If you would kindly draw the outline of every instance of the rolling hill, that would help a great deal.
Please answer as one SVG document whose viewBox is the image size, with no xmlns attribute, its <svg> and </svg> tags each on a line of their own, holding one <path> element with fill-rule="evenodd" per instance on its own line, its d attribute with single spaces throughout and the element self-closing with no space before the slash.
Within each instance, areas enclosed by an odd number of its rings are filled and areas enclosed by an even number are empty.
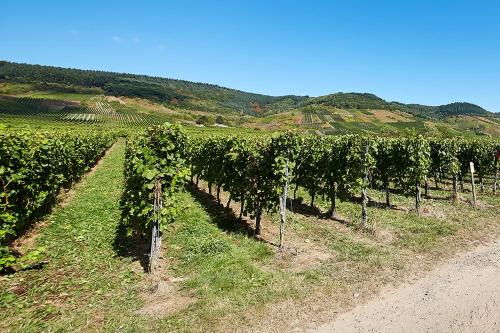
<svg viewBox="0 0 500 333">
<path fill-rule="evenodd" d="M 143 75 L 75 69 L 0 61 L 0 94 L 4 96 L 0 104 L 0 113 L 9 114 L 21 112 L 22 106 L 9 107 L 16 102 L 5 97 L 45 99 L 68 101 L 79 101 L 79 107 L 65 108 L 66 115 L 59 115 L 52 108 L 48 115 L 54 119 L 91 119 L 96 122 L 113 120 L 115 115 L 124 121 L 138 118 L 137 123 L 149 123 L 162 120 L 181 121 L 187 124 L 220 122 L 235 127 L 245 127 L 268 130 L 299 128 L 327 133 L 363 132 L 393 134 L 405 130 L 413 130 L 450 135 L 466 132 L 477 134 L 500 135 L 500 116 L 474 104 L 459 102 L 436 106 L 390 102 L 370 93 L 336 93 L 318 97 L 302 96 L 271 96 L 246 92 L 210 84 Z M 102 116 L 99 108 L 104 103 L 109 103 L 110 116 Z"/>
<path fill-rule="evenodd" d="M 257 116 L 289 111 L 301 107 L 313 105 L 321 105 L 345 109 L 377 109 L 393 111 L 397 110 L 411 113 L 415 115 L 435 119 L 459 115 L 469 115 L 486 116 L 494 115 L 479 106 L 469 103 L 455 103 L 439 106 L 429 106 L 414 104 L 406 104 L 395 102 L 388 102 L 377 96 L 367 93 L 337 93 L 319 97 L 299 96 L 271 96 L 246 92 L 210 84 L 141 75 L 89 70 L 71 69 L 49 66 L 22 64 L 4 61 L 0 61 L 0 82 L 34 83 L 36 88 L 66 92 L 82 92 L 101 93 L 116 96 L 138 97 L 175 106 L 189 108 L 201 111 L 233 112 Z"/>
</svg>

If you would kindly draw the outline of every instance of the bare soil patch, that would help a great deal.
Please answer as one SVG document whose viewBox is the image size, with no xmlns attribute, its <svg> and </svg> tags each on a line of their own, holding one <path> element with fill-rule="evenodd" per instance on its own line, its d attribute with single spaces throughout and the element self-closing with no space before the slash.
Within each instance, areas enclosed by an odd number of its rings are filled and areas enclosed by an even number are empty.
<svg viewBox="0 0 500 333">
<path fill-rule="evenodd" d="M 375 119 L 379 120 L 384 123 L 405 122 L 411 121 L 411 120 L 404 116 L 396 112 L 393 112 L 385 110 L 370 110 L 370 111 L 373 115 Z"/>
<path fill-rule="evenodd" d="M 112 96 L 108 96 L 106 97 L 108 102 L 117 102 L 122 105 L 126 105 L 126 103 L 119 97 Z"/>
<path fill-rule="evenodd" d="M 141 315 L 146 315 L 158 318 L 163 318 L 174 314 L 187 308 L 191 304 L 195 302 L 196 298 L 184 295 L 180 290 L 176 282 L 181 281 L 178 279 L 174 279 L 166 277 L 160 279 L 155 282 L 150 282 L 152 285 L 151 289 L 143 293 L 143 297 L 145 301 L 145 305 L 137 313 Z"/>
<path fill-rule="evenodd" d="M 48 99 L 44 99 L 42 103 L 43 104 L 50 108 L 50 109 L 58 111 L 61 110 L 66 107 L 77 107 L 81 106 L 81 102 L 79 101 L 72 101 L 60 100 Z"/>
</svg>

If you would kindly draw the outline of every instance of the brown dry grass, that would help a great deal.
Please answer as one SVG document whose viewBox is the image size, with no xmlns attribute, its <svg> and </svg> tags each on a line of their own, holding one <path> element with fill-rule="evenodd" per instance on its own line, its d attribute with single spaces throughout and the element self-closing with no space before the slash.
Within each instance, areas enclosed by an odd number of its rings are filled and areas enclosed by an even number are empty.
<svg viewBox="0 0 500 333">
<path fill-rule="evenodd" d="M 380 121 L 384 123 L 403 122 L 408 122 L 413 120 L 399 113 L 394 111 L 380 110 L 370 110 L 374 117 L 373 118 Z"/>
<path fill-rule="evenodd" d="M 117 102 L 123 105 L 127 105 L 126 104 L 122 99 L 123 98 L 112 96 L 107 96 L 106 98 L 108 102 Z"/>
<path fill-rule="evenodd" d="M 155 103 L 151 101 L 145 99 L 135 98 L 123 97 L 118 98 L 126 105 L 129 106 L 136 107 L 140 109 L 142 108 L 147 110 L 149 111 L 166 114 L 177 113 L 177 112 L 160 104 Z"/>
<path fill-rule="evenodd" d="M 144 282 L 145 287 L 141 295 L 144 301 L 144 305 L 141 309 L 137 311 L 137 314 L 150 316 L 159 319 L 172 315 L 187 308 L 188 306 L 196 301 L 195 297 L 189 296 L 180 290 L 179 282 L 183 282 L 183 278 L 168 277 L 166 265 L 168 265 L 166 261 L 163 261 L 163 267 L 159 267 L 156 273 L 147 276 Z"/>
</svg>

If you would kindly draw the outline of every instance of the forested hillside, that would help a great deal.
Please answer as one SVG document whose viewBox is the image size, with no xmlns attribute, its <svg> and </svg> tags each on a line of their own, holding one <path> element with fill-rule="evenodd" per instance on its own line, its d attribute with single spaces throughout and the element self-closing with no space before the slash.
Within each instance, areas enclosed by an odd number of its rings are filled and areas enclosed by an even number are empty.
<svg viewBox="0 0 500 333">
<path fill-rule="evenodd" d="M 258 116 L 281 113 L 304 107 L 327 107 L 343 109 L 403 111 L 422 118 L 437 119 L 460 115 L 488 116 L 493 114 L 476 105 L 468 103 L 455 103 L 439 106 L 428 106 L 416 104 L 406 104 L 395 102 L 388 102 L 372 94 L 366 93 L 337 93 L 320 97 L 298 96 L 272 96 L 250 93 L 210 84 L 150 76 L 90 70 L 71 69 L 49 66 L 21 64 L 4 61 L 0 61 L 0 82 L 30 83 L 36 89 L 75 93 L 84 93 L 145 98 L 168 106 L 208 112 L 227 113 L 233 113 Z"/>
<path fill-rule="evenodd" d="M 222 87 L 216 85 L 142 75 L 128 74 L 89 70 L 70 69 L 48 66 L 20 64 L 3 61 L 0 64 L 0 81 L 9 82 L 30 83 L 35 84 L 39 90 L 49 89 L 66 92 L 101 93 L 111 95 L 144 98 L 176 106 L 195 109 L 201 111 L 236 112 L 255 115 L 260 112 L 264 112 L 266 107 L 273 102 L 283 102 L 286 106 L 304 98 L 292 96 L 276 97 L 250 93 Z"/>
<path fill-rule="evenodd" d="M 408 112 L 414 115 L 426 118 L 433 119 L 440 119 L 453 116 L 467 115 L 474 116 L 494 116 L 494 114 L 477 105 L 469 103 L 463 102 L 456 102 L 448 104 L 439 106 L 428 106 L 416 104 L 410 104 L 406 105 L 398 103 L 392 103 L 392 105 L 399 106 L 402 111 Z"/>
</svg>

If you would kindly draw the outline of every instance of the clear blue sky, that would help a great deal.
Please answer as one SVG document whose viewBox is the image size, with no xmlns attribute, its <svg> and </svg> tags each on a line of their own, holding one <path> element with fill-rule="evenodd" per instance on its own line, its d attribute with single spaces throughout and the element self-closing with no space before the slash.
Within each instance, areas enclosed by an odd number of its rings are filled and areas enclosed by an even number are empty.
<svg viewBox="0 0 500 333">
<path fill-rule="evenodd" d="M 457 101 L 474 102 L 492 111 L 500 111 L 500 1 L 494 1 L 284 1 L 104 1 L 44 1 L 2 0 L 0 7 L 0 59 L 50 65 L 146 74 L 211 83 L 247 91 L 276 95 L 292 94 L 317 96 L 339 91 L 372 92 L 385 99 L 434 105 Z"/>
</svg>

